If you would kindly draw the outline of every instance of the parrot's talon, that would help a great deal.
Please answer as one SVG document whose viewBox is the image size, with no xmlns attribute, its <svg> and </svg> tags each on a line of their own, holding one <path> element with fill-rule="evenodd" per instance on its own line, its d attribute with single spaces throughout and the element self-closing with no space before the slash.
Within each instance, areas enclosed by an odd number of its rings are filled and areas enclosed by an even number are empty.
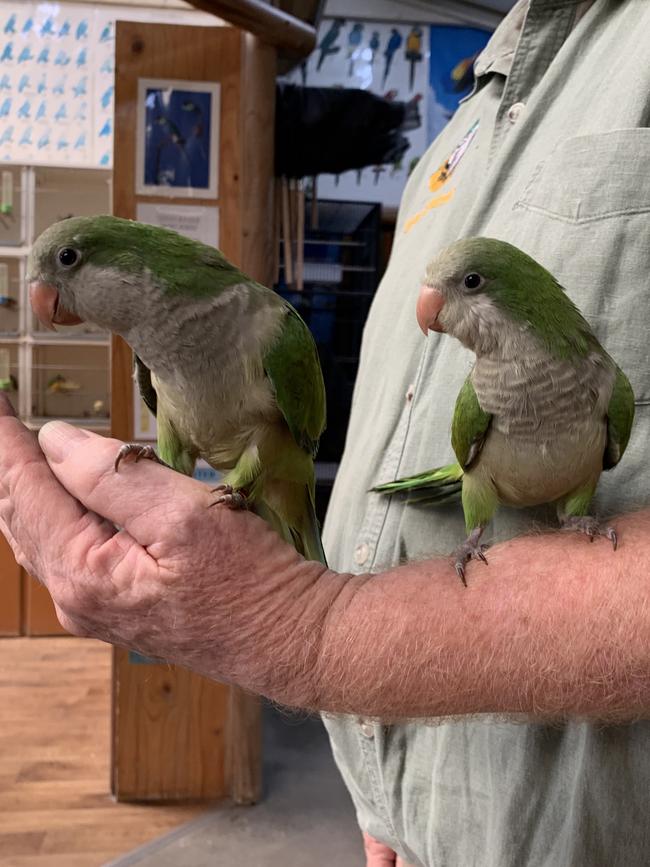
<svg viewBox="0 0 650 867">
<path fill-rule="evenodd" d="M 209 506 L 211 507 L 217 505 L 225 505 L 229 508 L 234 509 L 248 509 L 248 500 L 244 491 L 236 490 L 230 485 L 225 484 L 221 484 L 210 491 L 213 493 L 222 492 L 220 496 Z"/>
<path fill-rule="evenodd" d="M 618 546 L 618 538 L 616 532 L 613 527 L 603 527 L 596 518 L 588 516 L 568 516 L 561 519 L 561 530 L 570 532 L 572 531 L 581 533 L 587 536 L 591 544 L 597 536 L 603 537 L 608 539 L 612 544 L 613 550 L 616 551 Z"/>
<path fill-rule="evenodd" d="M 488 545 L 479 543 L 483 528 L 479 527 L 474 529 L 467 538 L 454 552 L 454 566 L 457 574 L 465 587 L 467 587 L 465 571 L 465 566 L 471 559 L 481 560 L 484 564 L 488 565 L 488 561 L 484 552 L 488 549 Z"/>
<path fill-rule="evenodd" d="M 160 459 L 156 453 L 153 447 L 149 445 L 145 446 L 135 443 L 129 443 L 121 445 L 115 460 L 114 467 L 116 473 L 122 460 L 128 457 L 134 457 L 135 464 L 141 459 L 151 460 L 164 466 L 168 466 L 165 462 Z"/>
</svg>

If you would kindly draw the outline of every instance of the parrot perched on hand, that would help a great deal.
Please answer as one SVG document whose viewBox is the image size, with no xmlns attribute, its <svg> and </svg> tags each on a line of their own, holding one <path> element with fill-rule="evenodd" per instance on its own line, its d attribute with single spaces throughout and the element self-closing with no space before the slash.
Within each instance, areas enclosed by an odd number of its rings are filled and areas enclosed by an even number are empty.
<svg viewBox="0 0 650 867">
<path fill-rule="evenodd" d="M 181 472 L 191 474 L 198 457 L 226 475 L 217 501 L 233 507 L 250 506 L 308 559 L 325 562 L 315 510 L 314 458 L 325 423 L 325 390 L 316 347 L 309 330 L 295 310 L 276 293 L 250 279 L 227 261 L 220 251 L 163 228 L 108 216 L 68 218 L 51 226 L 35 241 L 28 264 L 29 294 L 34 313 L 46 327 L 89 321 L 121 335 L 134 350 L 137 382 L 144 401 L 157 416 L 159 460 Z M 156 458 L 152 448 L 129 444 L 122 447 L 115 465 L 125 456 Z"/>
<path fill-rule="evenodd" d="M 597 534 L 608 537 L 616 550 L 617 538 L 613 527 L 603 527 L 588 512 L 601 472 L 617 465 L 626 449 L 634 417 L 634 395 L 628 379 L 600 344 L 589 325 L 550 272 L 525 253 L 508 243 L 488 238 L 468 238 L 450 245 L 427 268 L 417 303 L 417 320 L 425 335 L 430 330 L 450 334 L 476 354 L 476 362 L 457 396 L 450 437 L 458 463 L 378 486 L 374 490 L 389 494 L 402 493 L 415 502 L 447 502 L 461 491 L 468 539 L 454 551 L 456 572 L 465 584 L 465 565 L 471 558 L 487 561 L 479 538 L 500 503 L 521 507 L 554 503 L 562 526 L 584 533 L 592 540 Z"/>
</svg>

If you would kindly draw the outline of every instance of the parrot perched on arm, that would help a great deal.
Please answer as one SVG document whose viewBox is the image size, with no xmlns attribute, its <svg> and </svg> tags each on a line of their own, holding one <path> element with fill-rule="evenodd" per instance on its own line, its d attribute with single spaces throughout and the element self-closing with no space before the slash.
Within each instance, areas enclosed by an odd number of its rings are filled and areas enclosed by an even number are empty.
<svg viewBox="0 0 650 867">
<path fill-rule="evenodd" d="M 314 458 L 325 423 L 325 390 L 316 347 L 309 330 L 295 310 L 276 293 L 245 276 L 217 250 L 163 228 L 109 216 L 68 218 L 51 226 L 35 241 L 28 264 L 30 302 L 37 317 L 45 326 L 91 322 L 121 335 L 134 350 L 137 382 L 144 401 L 157 416 L 159 454 L 161 461 L 181 472 L 191 474 L 198 457 L 226 475 L 217 501 L 232 506 L 250 506 L 308 559 L 325 562 L 315 510 Z M 123 447 L 115 464 L 124 456 L 156 457 L 151 448 L 130 444 Z"/>
<path fill-rule="evenodd" d="M 601 472 L 617 465 L 626 449 L 634 418 L 634 394 L 626 376 L 600 344 L 589 325 L 552 274 L 524 252 L 503 241 L 487 238 L 468 238 L 450 245 L 427 268 L 417 303 L 417 320 L 422 330 L 448 333 L 476 354 L 476 362 L 457 396 L 450 436 L 458 463 L 378 486 L 374 490 L 389 494 L 404 493 L 412 502 L 448 502 L 460 489 L 468 537 L 454 552 L 456 572 L 465 584 L 465 565 L 471 558 L 487 561 L 479 538 L 500 503 L 521 507 L 554 503 L 562 526 L 584 533 L 592 540 L 597 534 L 608 537 L 616 550 L 617 538 L 613 527 L 602 527 L 588 512 Z"/>
</svg>

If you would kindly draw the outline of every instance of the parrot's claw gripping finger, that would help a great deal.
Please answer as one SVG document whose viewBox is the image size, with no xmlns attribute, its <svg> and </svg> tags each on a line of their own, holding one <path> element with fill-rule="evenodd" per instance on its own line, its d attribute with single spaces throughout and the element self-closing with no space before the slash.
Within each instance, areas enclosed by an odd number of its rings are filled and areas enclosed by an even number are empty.
<svg viewBox="0 0 650 867">
<path fill-rule="evenodd" d="M 618 546 L 618 538 L 616 532 L 613 527 L 602 527 L 596 518 L 588 516 L 568 516 L 562 519 L 562 529 L 568 531 L 573 531 L 581 533 L 587 536 L 592 543 L 597 535 L 609 539 L 615 552 Z"/>
<path fill-rule="evenodd" d="M 211 490 L 211 493 L 221 492 L 221 494 L 209 507 L 221 504 L 225 505 L 232 509 L 244 509 L 248 508 L 248 501 L 246 495 L 243 491 L 236 490 L 231 485 L 222 484 Z"/>
<path fill-rule="evenodd" d="M 608 527 L 605 534 L 612 543 L 613 549 L 616 552 L 618 544 L 618 540 L 616 532 L 613 527 Z"/>
<path fill-rule="evenodd" d="M 454 566 L 457 574 L 464 586 L 467 586 L 465 571 L 465 565 L 472 559 L 480 560 L 487 565 L 488 561 L 484 553 L 488 546 L 484 544 L 479 544 L 479 540 L 482 533 L 482 528 L 477 528 L 470 533 L 470 535 L 467 540 L 460 545 L 454 552 Z"/>
<path fill-rule="evenodd" d="M 116 457 L 114 467 L 115 471 L 117 472 L 120 464 L 123 459 L 134 455 L 136 464 L 141 459 L 145 459 L 152 460 L 164 466 L 168 466 L 165 462 L 160 459 L 156 453 L 153 447 L 149 445 L 145 446 L 134 443 L 128 443 L 121 446 Z"/>
</svg>

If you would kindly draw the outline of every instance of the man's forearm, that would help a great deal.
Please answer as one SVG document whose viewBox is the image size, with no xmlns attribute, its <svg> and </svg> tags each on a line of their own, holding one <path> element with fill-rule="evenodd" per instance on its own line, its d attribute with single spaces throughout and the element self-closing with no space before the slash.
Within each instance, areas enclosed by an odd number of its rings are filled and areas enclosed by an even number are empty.
<svg viewBox="0 0 650 867">
<path fill-rule="evenodd" d="M 490 712 L 559 718 L 570 715 L 613 720 L 650 716 L 650 591 L 645 554 L 650 536 L 650 511 L 625 516 L 616 523 L 621 543 L 616 553 L 604 539 L 590 545 L 585 538 L 560 533 L 519 539 L 491 548 L 488 565 L 470 563 L 467 589 L 458 581 L 448 558 L 407 565 L 371 577 L 333 573 L 320 564 L 305 561 L 266 524 L 251 513 L 211 508 L 212 496 L 206 486 L 148 461 L 115 474 L 114 461 L 120 443 L 57 422 L 41 429 L 40 446 L 0 396 L 0 525 L 22 564 L 48 585 L 64 627 L 77 634 L 94 636 L 184 665 L 216 679 L 226 679 L 291 706 L 392 719 Z"/>
<path fill-rule="evenodd" d="M 644 511 L 617 520 L 621 546 L 615 553 L 603 538 L 591 544 L 583 537 L 561 533 L 520 538 L 491 548 L 488 565 L 471 564 L 466 589 L 457 579 L 448 560 L 438 559 L 404 566 L 373 576 L 331 576 L 324 575 L 314 590 L 332 595 L 332 582 L 338 586 L 322 632 L 315 681 L 317 709 L 390 719 L 483 713 L 525 714 L 548 718 L 574 716 L 613 720 L 650 715 L 650 568 L 644 555 L 650 536 L 650 512 Z"/>
</svg>

